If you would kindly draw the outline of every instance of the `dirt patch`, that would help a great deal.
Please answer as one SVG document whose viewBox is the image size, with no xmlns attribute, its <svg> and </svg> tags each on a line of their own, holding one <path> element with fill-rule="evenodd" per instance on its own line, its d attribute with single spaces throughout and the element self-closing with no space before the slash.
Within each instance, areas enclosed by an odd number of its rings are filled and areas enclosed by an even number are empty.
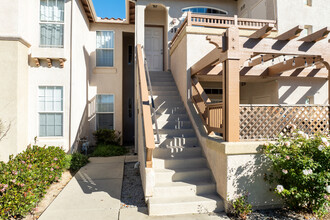
<svg viewBox="0 0 330 220">
<path fill-rule="evenodd" d="M 53 201 L 72 178 L 74 176 L 69 172 L 71 171 L 65 171 L 62 175 L 61 179 L 59 181 L 52 184 L 47 191 L 47 192 L 45 195 L 38 204 L 38 205 L 33 212 L 33 213 L 25 217 L 24 220 L 35 220 L 39 218 L 40 216 L 47 208 Z"/>
</svg>

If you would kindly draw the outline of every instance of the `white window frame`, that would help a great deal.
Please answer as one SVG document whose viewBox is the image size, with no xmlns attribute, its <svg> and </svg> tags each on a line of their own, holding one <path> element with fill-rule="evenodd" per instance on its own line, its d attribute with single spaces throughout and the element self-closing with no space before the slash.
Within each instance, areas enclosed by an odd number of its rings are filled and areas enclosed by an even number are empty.
<svg viewBox="0 0 330 220">
<path fill-rule="evenodd" d="M 65 0 L 64 1 L 64 9 L 63 7 L 64 13 L 63 21 L 41 21 L 41 0 L 39 0 L 39 47 L 44 48 L 64 48 L 64 43 L 65 23 Z M 40 42 L 41 36 L 41 25 L 43 24 L 47 24 L 62 25 L 63 29 L 63 38 L 62 43 L 63 41 L 63 45 L 41 45 L 41 40 Z M 57 0 L 55 1 L 60 1 L 58 0 Z M 48 0 L 47 1 L 48 3 Z"/>
<path fill-rule="evenodd" d="M 64 124 L 65 120 L 64 116 L 65 102 L 65 89 L 63 85 L 39 85 L 37 88 L 38 99 L 37 100 L 38 121 L 38 126 L 37 133 L 39 138 L 53 138 L 51 139 L 58 138 L 63 138 L 64 136 Z M 39 108 L 39 91 L 40 87 L 62 87 L 62 111 L 40 111 Z M 61 112 L 62 116 L 62 135 L 60 136 L 40 136 L 40 113 L 44 113 L 45 114 L 49 113 L 60 114 Z"/>
<path fill-rule="evenodd" d="M 113 130 L 115 130 L 115 105 L 116 107 L 115 102 L 115 94 L 111 93 L 98 93 L 100 94 L 96 94 L 95 99 L 95 130 L 98 130 L 98 119 L 97 114 L 113 114 Z M 113 112 L 97 112 L 97 96 L 99 96 L 100 95 L 112 95 L 113 97 Z"/>
<path fill-rule="evenodd" d="M 186 7 L 181 9 L 182 12 L 184 12 L 184 10 L 185 10 L 193 8 L 201 8 L 212 9 L 220 11 L 226 14 L 216 14 L 208 13 L 204 13 L 202 14 L 207 14 L 212 15 L 210 14 L 215 15 L 220 15 L 218 16 L 224 15 L 228 15 L 228 11 L 226 11 L 222 9 L 217 8 L 208 6 L 189 6 L 191 7 Z"/>
<path fill-rule="evenodd" d="M 95 49 L 96 47 L 95 51 L 100 50 L 112 50 L 113 52 L 113 65 L 111 66 L 97 66 L 97 53 L 96 51 L 95 58 L 95 66 L 98 68 L 111 68 L 115 67 L 115 50 L 116 44 L 115 46 L 116 41 L 115 43 L 116 34 L 114 30 L 99 30 L 95 32 Z M 97 32 L 107 32 L 105 31 L 112 32 L 113 32 L 113 48 L 97 48 Z"/>
</svg>

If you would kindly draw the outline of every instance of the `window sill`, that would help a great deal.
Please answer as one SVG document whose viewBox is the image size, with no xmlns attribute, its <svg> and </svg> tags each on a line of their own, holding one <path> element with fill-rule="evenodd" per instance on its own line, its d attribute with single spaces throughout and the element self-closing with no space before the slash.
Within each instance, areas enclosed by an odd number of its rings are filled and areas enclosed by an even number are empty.
<svg viewBox="0 0 330 220">
<path fill-rule="evenodd" d="M 96 67 L 93 69 L 93 73 L 96 74 L 116 74 L 117 72 L 117 68 L 113 67 Z"/>
</svg>

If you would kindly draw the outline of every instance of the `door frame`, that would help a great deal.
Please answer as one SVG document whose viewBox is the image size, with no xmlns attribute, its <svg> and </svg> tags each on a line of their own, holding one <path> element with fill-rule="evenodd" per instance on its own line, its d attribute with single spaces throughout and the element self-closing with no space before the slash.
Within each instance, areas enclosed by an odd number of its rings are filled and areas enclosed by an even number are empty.
<svg viewBox="0 0 330 220">
<path fill-rule="evenodd" d="M 163 63 L 162 70 L 165 71 L 165 29 L 164 25 L 145 25 L 145 29 L 147 27 L 151 27 L 151 28 L 153 27 L 162 28 L 163 36 L 163 40 L 162 44 L 163 50 L 163 55 L 162 53 L 163 57 Z M 145 36 L 144 37 L 145 39 Z"/>
</svg>

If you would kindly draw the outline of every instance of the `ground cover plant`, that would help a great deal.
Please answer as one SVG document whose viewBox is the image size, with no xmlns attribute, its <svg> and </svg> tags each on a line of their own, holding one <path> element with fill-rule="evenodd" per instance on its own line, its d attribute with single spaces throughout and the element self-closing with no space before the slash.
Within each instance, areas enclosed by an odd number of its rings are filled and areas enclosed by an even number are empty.
<svg viewBox="0 0 330 220">
<path fill-rule="evenodd" d="M 249 193 L 247 192 L 245 193 L 234 200 L 231 205 L 232 205 L 232 208 L 231 213 L 236 217 L 240 219 L 247 219 L 248 215 L 252 213 L 252 206 L 248 201 L 248 197 Z"/>
<path fill-rule="evenodd" d="M 71 155 L 66 155 L 68 159 L 67 160 L 68 162 L 65 167 L 71 171 L 74 172 L 78 171 L 81 167 L 85 166 L 89 161 L 87 156 L 80 153 L 74 153 Z"/>
<path fill-rule="evenodd" d="M 274 186 L 272 190 L 283 199 L 286 204 L 290 209 L 311 212 L 315 214 L 319 217 L 325 216 L 328 212 L 330 203 L 330 156 L 329 137 L 321 134 L 316 134 L 313 138 L 301 131 L 296 130 L 292 124 L 292 131 L 284 136 L 280 136 L 279 140 L 275 143 L 269 143 L 265 144 L 264 149 L 265 154 L 272 161 L 272 172 L 265 175 L 265 180 L 269 181 Z"/>
<path fill-rule="evenodd" d="M 127 149 L 123 146 L 120 146 L 120 143 L 121 137 L 119 132 L 114 130 L 106 129 L 101 129 L 94 132 L 93 135 L 96 141 L 96 146 L 94 150 L 90 155 L 90 156 L 95 157 L 101 157 L 118 156 L 123 155 L 127 153 Z"/>
<path fill-rule="evenodd" d="M 65 167 L 68 162 L 67 161 L 65 152 L 59 147 L 44 147 L 32 146 L 34 147 L 29 147 L 23 152 L 14 157 L 11 154 L 8 163 L 0 162 L 0 219 L 20 218 L 31 212 L 46 192 L 46 189 L 54 182 L 59 180 Z"/>
</svg>

